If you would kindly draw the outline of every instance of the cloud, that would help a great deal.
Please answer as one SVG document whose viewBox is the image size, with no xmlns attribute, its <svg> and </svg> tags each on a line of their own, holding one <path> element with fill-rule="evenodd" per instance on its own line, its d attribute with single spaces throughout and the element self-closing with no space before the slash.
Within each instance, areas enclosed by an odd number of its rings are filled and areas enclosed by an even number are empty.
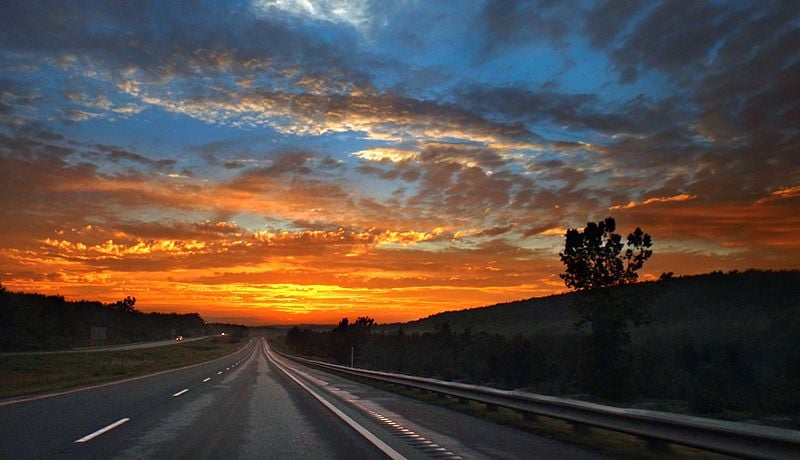
<svg viewBox="0 0 800 460">
<path fill-rule="evenodd" d="M 616 210 L 633 208 L 634 207 L 638 205 L 635 201 L 631 201 L 626 204 L 622 205 L 613 205 L 609 207 L 609 210 Z"/>
<path fill-rule="evenodd" d="M 795 185 L 797 186 L 781 187 L 769 193 L 769 195 L 758 200 L 755 204 L 760 204 L 767 203 L 771 201 L 794 198 L 800 196 L 800 185 Z"/>
<path fill-rule="evenodd" d="M 362 0 L 257 0 L 252 3 L 257 10 L 267 15 L 276 11 L 286 12 L 292 15 L 313 20 L 326 21 L 346 24 L 364 33 L 369 30 L 373 17 L 370 10 L 370 2 Z"/>
<path fill-rule="evenodd" d="M 656 207 L 642 207 L 631 210 L 631 217 L 646 231 L 654 235 L 661 235 L 662 239 L 680 241 L 690 235 L 692 239 L 703 241 L 717 248 L 740 251 L 743 260 L 748 260 L 748 254 L 761 252 L 757 259 L 771 258 L 775 266 L 787 264 L 787 260 L 800 244 L 800 240 L 792 228 L 800 223 L 796 217 L 786 214 L 786 209 L 781 206 L 760 205 L 760 206 L 738 204 L 724 205 L 720 204 L 710 207 L 697 203 L 690 205 L 685 205 L 666 208 Z"/>
<path fill-rule="evenodd" d="M 191 240 L 214 241 L 224 239 L 230 239 L 239 240 L 245 238 L 246 231 L 234 222 L 204 220 L 195 222 L 185 221 L 163 221 L 153 222 L 129 221 L 117 222 L 113 236 L 129 238 L 137 238 L 155 240 Z"/>
<path fill-rule="evenodd" d="M 396 163 L 418 159 L 419 155 L 416 151 L 393 148 L 373 148 L 362 150 L 350 154 L 353 156 L 365 160 L 382 162 L 385 161 Z"/>
<path fill-rule="evenodd" d="M 406 182 L 415 182 L 422 176 L 422 169 L 408 161 L 391 165 L 388 170 L 371 164 L 362 164 L 357 167 L 356 171 L 362 174 L 375 176 L 386 181 L 393 181 L 400 179 Z"/>
<path fill-rule="evenodd" d="M 392 94 L 368 95 L 319 95 L 303 93 L 299 94 L 268 91 L 236 92 L 227 91 L 212 96 L 172 95 L 168 98 L 148 94 L 142 98 L 145 103 L 211 123 L 228 123 L 234 126 L 269 126 L 283 133 L 299 136 L 319 136 L 329 133 L 344 133 L 365 132 L 371 140 L 408 141 L 458 139 L 490 146 L 510 148 L 540 148 L 540 137 L 523 126 L 489 121 L 474 113 L 453 106 L 408 98 Z"/>
<path fill-rule="evenodd" d="M 738 61 L 756 58 L 750 51 L 754 47 L 771 46 L 771 41 L 783 34 L 798 12 L 797 4 L 779 2 L 766 5 L 745 4 L 725 5 L 708 1 L 698 2 L 664 2 L 647 12 L 644 18 L 634 25 L 633 29 L 610 55 L 624 82 L 634 80 L 641 71 L 652 69 L 660 71 L 679 84 L 685 84 L 710 73 L 715 74 Z M 605 28 L 610 21 L 626 22 L 638 13 L 636 8 L 628 9 L 626 4 L 618 2 L 609 2 L 590 13 L 587 28 L 596 46 L 604 47 L 612 44 L 613 38 L 603 32 L 625 30 L 627 27 Z M 755 76 L 732 75 L 733 79 L 761 79 Z"/>
<path fill-rule="evenodd" d="M 128 170 L 111 174 L 101 172 L 97 165 L 89 163 L 87 159 L 99 162 L 127 162 L 140 167 L 171 170 L 173 160 L 155 160 L 111 146 L 93 145 L 88 152 L 30 140 L 0 136 L 0 161 L 2 165 L 3 193 L 0 201 L 6 210 L 1 217 L 18 234 L 36 236 L 52 230 L 53 222 L 81 227 L 93 220 L 106 221 L 122 220 L 124 215 L 138 210 L 179 216 L 186 212 L 219 214 L 243 212 L 289 218 L 305 218 L 314 214 L 334 219 L 353 218 L 360 222 L 358 210 L 348 191 L 334 181 L 341 167 L 329 158 L 298 151 L 285 152 L 274 156 L 269 166 L 246 169 L 228 183 L 195 183 Z M 321 209 L 325 213 L 315 213 L 314 208 Z M 84 160 L 73 164 L 75 158 Z"/>
<path fill-rule="evenodd" d="M 564 93 L 534 90 L 520 86 L 497 87 L 478 86 L 459 90 L 459 102 L 472 111 L 503 120 L 508 123 L 521 122 L 532 124 L 547 123 L 563 126 L 565 130 L 577 133 L 584 133 L 588 130 L 593 133 L 605 136 L 610 140 L 628 135 L 635 136 L 654 135 L 682 124 L 688 115 L 682 101 L 667 96 L 658 101 L 641 94 L 620 103 L 610 103 L 599 99 L 596 93 Z M 561 143 L 551 141 L 548 146 L 555 149 L 574 150 L 583 149 L 589 151 L 602 150 L 602 143 L 595 145 L 588 143 Z"/>
<path fill-rule="evenodd" d="M 270 160 L 271 164 L 269 166 L 260 168 L 251 168 L 243 173 L 239 178 L 252 177 L 258 177 L 262 176 L 275 177 L 286 175 L 309 175 L 312 171 L 309 164 L 313 157 L 310 152 L 298 151 L 290 151 L 277 154 Z"/>
<path fill-rule="evenodd" d="M 638 206 L 644 206 L 659 203 L 677 203 L 684 202 L 696 199 L 697 195 L 681 194 L 672 196 L 654 197 L 646 199 L 638 203 L 634 201 L 631 201 L 623 205 L 614 205 L 609 207 L 610 210 L 629 209 Z"/>
<path fill-rule="evenodd" d="M 512 231 L 516 226 L 514 223 L 509 225 L 501 226 L 496 226 L 492 228 L 486 229 L 476 233 L 475 236 L 478 237 L 495 237 L 506 234 Z"/>
<path fill-rule="evenodd" d="M 798 95 L 788 82 L 799 75 L 795 52 L 785 45 L 798 37 L 800 33 L 794 22 L 800 12 L 800 5 L 790 2 L 727 5 L 707 1 L 681 3 L 665 2 L 645 12 L 642 19 L 614 30 L 626 30 L 630 25 L 631 31 L 614 40 L 593 34 L 595 44 L 602 49 L 606 49 L 623 82 L 632 82 L 642 73 L 657 71 L 671 82 L 677 90 L 685 93 L 700 110 L 698 129 L 703 136 L 717 143 L 741 144 L 742 137 L 755 145 L 762 143 L 760 132 L 778 127 L 787 128 L 793 124 L 787 117 L 796 106 Z M 604 24 L 624 6 L 618 2 L 609 2 L 588 15 L 587 28 L 594 31 L 593 21 Z M 614 17 L 632 19 L 634 14 L 623 14 Z"/>
<path fill-rule="evenodd" d="M 95 144 L 91 147 L 96 151 L 83 152 L 83 156 L 94 160 L 107 160 L 113 163 L 130 162 L 149 167 L 155 170 L 162 170 L 174 168 L 177 163 L 175 159 L 164 159 L 154 160 L 140 154 L 121 149 L 117 147 L 100 144 Z"/>
<path fill-rule="evenodd" d="M 62 112 L 63 116 L 63 120 L 69 122 L 81 122 L 102 117 L 101 113 L 94 112 L 90 112 L 78 109 L 64 109 Z"/>
<path fill-rule="evenodd" d="M 554 228 L 549 228 L 541 231 L 537 234 L 547 236 L 564 236 L 566 233 L 567 229 L 558 227 L 552 227 Z"/>
<path fill-rule="evenodd" d="M 494 53 L 505 45 L 536 41 L 546 41 L 557 46 L 561 44 L 569 30 L 567 16 L 563 13 L 575 7 L 567 2 L 560 7 L 556 6 L 558 2 L 540 1 L 498 0 L 492 0 L 485 3 L 483 10 L 478 18 L 478 26 L 482 28 L 484 33 L 484 45 L 487 53 Z"/>
<path fill-rule="evenodd" d="M 641 67 L 653 68 L 666 72 L 670 77 L 688 65 L 693 67 L 708 57 L 708 52 L 725 32 L 737 22 L 737 18 L 741 13 L 732 8 L 705 2 L 684 2 L 680 4 L 664 2 L 653 10 L 650 14 L 637 24 L 634 30 L 621 47 L 612 52 L 611 56 L 620 72 L 622 82 L 628 82 L 636 79 Z"/>
<path fill-rule="evenodd" d="M 695 199 L 698 197 L 696 195 L 682 194 L 678 195 L 671 196 L 665 197 L 657 197 L 649 198 L 643 201 L 641 205 L 647 205 L 655 203 L 683 202 Z"/>
<path fill-rule="evenodd" d="M 448 238 L 452 235 L 439 227 L 428 231 L 399 231 L 373 228 L 369 229 L 343 228 L 324 230 L 291 230 L 269 229 L 250 232 L 228 222 L 205 222 L 178 222 L 173 225 L 138 223 L 116 225 L 125 232 L 109 227 L 87 227 L 64 232 L 56 237 L 43 239 L 28 253 L 28 257 L 40 259 L 57 258 L 75 264 L 120 272 L 167 271 L 188 267 L 231 267 L 254 266 L 267 263 L 277 257 L 286 257 L 284 265 L 304 267 L 307 272 L 336 270 L 329 267 L 332 257 L 355 257 L 380 254 L 385 246 L 397 249 L 435 240 L 441 237 Z M 114 239 L 105 239 L 112 234 Z"/>
<path fill-rule="evenodd" d="M 140 241 L 133 245 L 115 244 L 113 240 L 108 240 L 100 244 L 88 247 L 82 243 L 73 243 L 66 240 L 53 240 L 48 238 L 41 242 L 48 246 L 70 252 L 83 252 L 94 253 L 101 256 L 115 258 L 121 258 L 129 256 L 146 256 L 155 255 L 161 253 L 179 255 L 188 255 L 196 252 L 200 252 L 206 250 L 206 243 L 198 241 L 176 241 L 172 240 Z"/>
<path fill-rule="evenodd" d="M 363 79 L 351 64 L 352 53 L 345 53 L 347 37 L 336 37 L 344 42 L 333 44 L 299 30 L 275 15 L 254 15 L 249 4 L 222 4 L 212 1 L 188 2 L 180 1 L 171 3 L 166 9 L 160 1 L 140 1 L 134 11 L 124 5 L 93 0 L 65 4 L 58 1 L 39 2 L 35 6 L 22 0 L 5 3 L 5 13 L 0 21 L 0 42 L 5 48 L 81 74 L 87 70 L 113 78 L 121 90 L 135 96 L 148 85 L 160 85 L 182 78 L 192 78 L 200 75 L 219 77 L 218 82 L 223 85 L 231 72 L 240 80 L 262 81 L 264 75 L 278 79 L 288 71 L 346 77 L 357 81 Z M 340 11 L 332 5 L 327 11 Z"/>
<path fill-rule="evenodd" d="M 617 38 L 622 32 L 626 30 L 628 23 L 647 5 L 636 0 L 607 0 L 597 3 L 597 6 L 586 14 L 583 26 L 583 31 L 588 37 L 592 45 L 599 48 L 606 48 L 614 44 Z"/>
</svg>

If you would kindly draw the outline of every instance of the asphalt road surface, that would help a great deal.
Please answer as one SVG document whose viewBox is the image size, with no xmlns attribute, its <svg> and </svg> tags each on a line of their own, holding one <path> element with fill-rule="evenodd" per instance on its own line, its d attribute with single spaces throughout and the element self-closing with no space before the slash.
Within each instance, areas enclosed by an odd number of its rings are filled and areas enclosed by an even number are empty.
<svg viewBox="0 0 800 460">
<path fill-rule="evenodd" d="M 253 339 L 239 353 L 190 368 L 62 395 L 21 401 L 0 401 L 0 458 L 287 458 L 320 459 L 419 458 L 600 458 L 600 454 L 497 425 L 462 414 L 385 392 L 316 370 L 312 370 L 272 355 L 263 339 Z"/>
</svg>

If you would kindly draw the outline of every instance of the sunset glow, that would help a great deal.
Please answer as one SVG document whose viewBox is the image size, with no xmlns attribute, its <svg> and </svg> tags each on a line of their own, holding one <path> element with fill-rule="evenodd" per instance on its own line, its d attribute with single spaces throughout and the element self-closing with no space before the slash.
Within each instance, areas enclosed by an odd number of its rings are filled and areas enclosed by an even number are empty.
<svg viewBox="0 0 800 460">
<path fill-rule="evenodd" d="M 382 323 L 415 319 L 439 312 L 564 292 L 559 257 L 566 229 L 612 215 L 623 233 L 639 226 L 654 237 L 654 252 L 644 278 L 724 270 L 800 268 L 800 55 L 800 2 L 632 2 L 396 2 L 280 1 L 120 2 L 6 1 L 0 24 L 0 280 L 7 289 L 111 302 L 132 294 L 143 311 L 199 312 L 206 320 L 248 323 L 332 323 L 344 316 L 370 315 Z"/>
</svg>

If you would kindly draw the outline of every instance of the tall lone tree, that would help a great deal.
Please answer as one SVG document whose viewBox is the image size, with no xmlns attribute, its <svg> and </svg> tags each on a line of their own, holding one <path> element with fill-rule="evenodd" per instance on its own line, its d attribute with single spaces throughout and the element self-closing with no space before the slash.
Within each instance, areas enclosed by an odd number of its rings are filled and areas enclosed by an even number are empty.
<svg viewBox="0 0 800 460">
<path fill-rule="evenodd" d="M 630 339 L 629 327 L 639 325 L 645 321 L 640 297 L 619 290 L 618 287 L 636 282 L 638 278 L 638 272 L 652 255 L 652 238 L 638 227 L 629 234 L 625 243 L 616 231 L 616 221 L 610 217 L 597 223 L 589 222 L 583 230 L 569 229 L 566 234 L 565 250 L 559 254 L 566 271 L 560 275 L 567 286 L 578 292 L 576 303 L 579 321 L 577 327 L 590 323 L 591 331 L 584 345 L 583 377 L 588 390 L 604 397 L 622 399 L 629 390 L 630 380 L 630 370 L 627 365 Z"/>
<path fill-rule="evenodd" d="M 652 255 L 652 241 L 650 236 L 637 227 L 627 238 L 627 250 L 622 254 L 624 246 L 621 235 L 615 233 L 617 223 L 611 216 L 598 223 L 588 222 L 583 231 L 569 229 L 566 234 L 565 251 L 559 254 L 566 267 L 565 272 L 560 276 L 568 287 L 581 291 L 620 285 L 635 282 L 638 278 L 637 272 Z"/>
</svg>

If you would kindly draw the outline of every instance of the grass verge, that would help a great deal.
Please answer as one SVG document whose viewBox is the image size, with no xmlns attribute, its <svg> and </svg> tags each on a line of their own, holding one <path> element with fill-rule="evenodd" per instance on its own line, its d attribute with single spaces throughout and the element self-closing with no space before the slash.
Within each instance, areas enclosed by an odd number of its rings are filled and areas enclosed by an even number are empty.
<svg viewBox="0 0 800 460">
<path fill-rule="evenodd" d="M 203 362 L 231 354 L 244 346 L 246 341 L 233 338 L 214 337 L 205 340 L 153 348 L 118 351 L 31 355 L 14 355 L 0 356 L 0 399 L 72 388 L 85 385 L 113 381 Z"/>
</svg>

